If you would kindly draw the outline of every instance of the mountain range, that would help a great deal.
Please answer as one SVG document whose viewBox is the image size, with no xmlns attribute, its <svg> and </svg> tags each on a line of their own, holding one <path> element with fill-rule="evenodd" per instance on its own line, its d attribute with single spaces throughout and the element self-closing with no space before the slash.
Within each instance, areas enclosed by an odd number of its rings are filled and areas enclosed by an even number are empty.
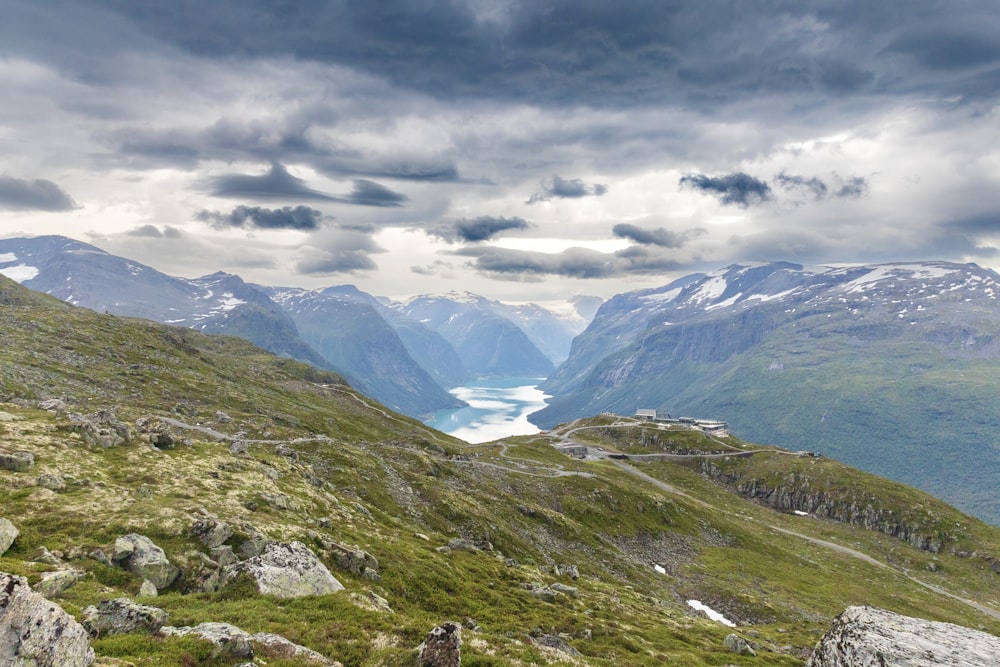
<svg viewBox="0 0 1000 667">
<path fill-rule="evenodd" d="M 79 308 L 0 276 L 0 637 L 0 658 L 13 665 L 233 667 L 250 663 L 274 667 L 460 664 L 468 666 L 765 665 L 796 667 L 836 664 L 836 654 L 875 653 L 887 665 L 904 652 L 927 661 L 979 654 L 985 666 L 999 633 L 1000 531 L 916 489 L 865 473 L 829 458 L 701 432 L 683 424 L 650 423 L 627 417 L 590 416 L 552 431 L 479 445 L 466 444 L 397 413 L 356 391 L 332 372 L 268 353 L 244 340 Z M 454 637 L 448 663 L 426 647 Z M 858 616 L 869 618 L 875 637 L 856 632 Z"/>
<path fill-rule="evenodd" d="M 731 267 L 711 273 L 690 275 L 665 286 L 617 295 L 603 305 L 585 332 L 575 339 L 569 359 L 541 386 L 552 396 L 547 407 L 529 418 L 543 427 L 608 410 L 630 415 L 638 408 L 656 408 L 675 415 L 722 419 L 745 437 L 797 449 L 819 450 L 855 466 L 918 486 L 994 523 L 1000 523 L 1000 504 L 995 488 L 1000 475 L 1000 448 L 996 436 L 1000 402 L 1000 275 L 972 264 L 917 262 L 810 270 L 786 262 Z"/>
<path fill-rule="evenodd" d="M 469 294 L 415 298 L 404 304 L 376 298 L 350 285 L 310 290 L 251 285 L 234 275 L 218 273 L 193 280 L 168 276 L 146 265 L 109 254 L 89 244 L 58 236 L 0 240 L 0 271 L 29 287 L 94 310 L 194 328 L 202 331 L 240 336 L 272 352 L 338 372 L 362 392 L 407 415 L 418 416 L 465 405 L 446 390 L 473 378 L 490 375 L 544 377 L 553 370 L 553 361 L 566 357 L 571 339 L 588 323 L 576 309 L 560 317 L 535 304 L 511 306 Z M 424 316 L 430 302 L 449 310 L 444 320 Z M 593 311 L 593 300 L 577 300 L 583 312 Z"/>
</svg>

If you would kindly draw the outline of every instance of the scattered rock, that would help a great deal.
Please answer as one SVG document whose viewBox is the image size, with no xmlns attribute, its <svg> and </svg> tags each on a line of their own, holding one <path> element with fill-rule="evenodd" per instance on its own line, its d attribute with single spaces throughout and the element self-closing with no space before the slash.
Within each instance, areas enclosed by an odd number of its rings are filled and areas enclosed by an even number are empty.
<svg viewBox="0 0 1000 667">
<path fill-rule="evenodd" d="M 357 511 L 369 518 L 372 518 L 372 515 L 370 511 L 360 503 L 354 502 L 353 504 Z"/>
<path fill-rule="evenodd" d="M 222 545 L 210 549 L 211 558 L 221 567 L 225 567 L 237 563 L 238 559 L 230 545 Z"/>
<path fill-rule="evenodd" d="M 51 399 L 40 400 L 37 405 L 39 409 L 52 412 L 60 412 L 68 410 L 68 405 L 65 400 L 56 398 Z"/>
<path fill-rule="evenodd" d="M 243 630 L 228 623 L 214 622 L 206 622 L 193 627 L 183 627 L 165 626 L 160 629 L 160 634 L 164 636 L 194 636 L 209 642 L 215 647 L 212 654 L 213 658 L 224 657 L 253 659 L 254 655 L 251 635 Z"/>
<path fill-rule="evenodd" d="M 5 411 L 0 411 L 0 422 L 18 421 L 24 419 L 21 417 Z"/>
<path fill-rule="evenodd" d="M 34 464 L 34 456 L 31 452 L 23 451 L 15 451 L 13 452 L 0 452 L 0 468 L 14 472 L 27 472 Z"/>
<path fill-rule="evenodd" d="M 92 637 L 105 636 L 138 632 L 156 633 L 164 625 L 168 617 L 168 612 L 156 607 L 140 605 L 127 597 L 111 600 L 103 600 L 95 607 L 88 607 L 85 611 L 86 617 L 82 623 Z"/>
<path fill-rule="evenodd" d="M 249 450 L 250 445 L 247 441 L 243 440 L 234 440 L 230 445 L 229 450 L 231 454 L 236 455 L 242 455 L 246 454 Z"/>
<path fill-rule="evenodd" d="M 424 642 L 420 645 L 418 659 L 421 667 L 460 667 L 461 663 L 460 651 L 462 646 L 461 627 L 458 623 L 448 621 L 431 630 Z"/>
<path fill-rule="evenodd" d="M 292 510 L 296 509 L 296 504 L 288 495 L 280 493 L 263 493 L 260 497 L 272 507 L 279 510 Z"/>
<path fill-rule="evenodd" d="M 331 556 L 338 567 L 353 574 L 366 577 L 373 580 L 380 580 L 378 560 L 372 555 L 356 546 L 347 546 L 331 541 L 324 541 L 323 546 L 330 552 Z"/>
<path fill-rule="evenodd" d="M 294 643 L 282 636 L 269 633 L 257 633 L 250 638 L 256 656 L 268 659 L 295 659 L 329 667 L 340 664 L 328 659 L 316 651 Z"/>
<path fill-rule="evenodd" d="M 477 551 L 493 551 L 493 546 L 489 541 L 483 540 L 474 541 L 466 538 L 454 538 L 449 541 L 448 546 L 453 550 L 476 552 Z"/>
<path fill-rule="evenodd" d="M 35 667 L 88 667 L 94 660 L 94 652 L 89 644 L 87 634 L 83 627 L 60 607 L 29 588 L 26 579 L 0 572 L 0 661 L 0 665 L 9 666 L 31 665 Z"/>
<path fill-rule="evenodd" d="M 563 593 L 573 598 L 577 597 L 578 591 L 576 587 L 563 584 L 558 582 L 550 585 L 551 589 L 557 592 Z"/>
<path fill-rule="evenodd" d="M 747 641 L 747 640 L 735 634 L 728 634 L 724 640 L 723 645 L 726 650 L 741 655 L 755 656 L 757 654 Z"/>
<path fill-rule="evenodd" d="M 556 576 L 565 576 L 575 580 L 576 580 L 580 577 L 577 565 L 562 564 L 554 566 L 554 570 Z"/>
<path fill-rule="evenodd" d="M 35 591 L 47 598 L 51 598 L 56 596 L 73 586 L 78 580 L 84 576 L 84 572 L 78 570 L 68 569 L 42 573 L 39 580 L 34 587 Z"/>
<path fill-rule="evenodd" d="M 299 455 L 297 451 L 289 445 L 285 443 L 281 443 L 276 446 L 275 453 L 280 456 L 296 461 L 299 459 Z"/>
<path fill-rule="evenodd" d="M 213 517 L 206 516 L 197 520 L 192 527 L 191 531 L 193 536 L 200 540 L 206 547 L 213 548 L 218 547 L 225 543 L 233 534 L 231 527 L 225 522 Z"/>
<path fill-rule="evenodd" d="M 66 489 L 66 483 L 62 476 L 55 474 L 44 473 L 37 476 L 36 484 L 41 487 L 54 491 L 61 491 Z"/>
<path fill-rule="evenodd" d="M 326 594 L 345 589 L 343 585 L 334 577 L 323 563 L 303 543 L 295 541 L 290 543 L 269 543 L 260 555 L 224 568 L 222 572 L 222 584 L 242 576 L 249 576 L 255 581 L 259 593 L 284 598 Z"/>
<path fill-rule="evenodd" d="M 415 533 L 415 537 L 424 541 L 430 541 L 430 537 L 425 534 L 421 533 Z"/>
<path fill-rule="evenodd" d="M 148 580 L 143 580 L 142 584 L 140 585 L 139 594 L 140 597 L 158 597 L 158 592 L 156 586 Z"/>
<path fill-rule="evenodd" d="M 81 436 L 85 442 L 104 448 L 108 448 L 127 443 L 132 440 L 132 430 L 129 425 L 118 420 L 114 410 L 101 410 L 82 417 L 73 413 L 68 413 L 68 417 L 73 423 L 74 428 Z"/>
<path fill-rule="evenodd" d="M 475 631 L 480 629 L 478 624 L 475 620 L 468 616 L 463 623 L 464 628 L 471 631 Z"/>
<path fill-rule="evenodd" d="M 372 591 L 369 591 L 369 599 L 376 610 L 386 612 L 392 613 L 393 611 L 387 599 L 379 595 Z"/>
<path fill-rule="evenodd" d="M 2 556 L 11 546 L 20 533 L 18 529 L 6 518 L 0 517 L 0 556 Z"/>
<path fill-rule="evenodd" d="M 115 540 L 114 551 L 111 560 L 127 570 L 149 581 L 159 590 L 166 588 L 179 576 L 179 569 L 169 562 L 163 550 L 152 542 L 149 538 L 135 533 L 131 533 Z"/>
<path fill-rule="evenodd" d="M 532 639 L 537 645 L 553 649 L 566 654 L 575 656 L 582 655 L 579 651 L 568 643 L 564 638 L 558 635 L 544 634 Z"/>
<path fill-rule="evenodd" d="M 231 422 L 231 417 L 226 413 L 220 410 L 221 411 L 216 411 L 215 416 L 216 420 L 220 423 L 227 423 Z"/>
<path fill-rule="evenodd" d="M 244 522 L 242 529 L 246 536 L 238 548 L 239 556 L 243 558 L 252 558 L 261 554 L 266 546 L 270 542 L 266 537 L 250 524 Z"/>
<path fill-rule="evenodd" d="M 533 596 L 547 602 L 556 602 L 558 596 L 556 591 L 549 587 L 544 585 L 536 585 L 532 587 L 531 592 Z"/>
<path fill-rule="evenodd" d="M 873 607 L 859 606 L 849 608 L 836 618 L 829 632 L 819 641 L 806 667 L 862 667 L 881 665 L 905 665 L 909 667 L 995 667 L 1000 653 L 1000 637 L 949 623 L 937 622 L 904 616 Z"/>
</svg>

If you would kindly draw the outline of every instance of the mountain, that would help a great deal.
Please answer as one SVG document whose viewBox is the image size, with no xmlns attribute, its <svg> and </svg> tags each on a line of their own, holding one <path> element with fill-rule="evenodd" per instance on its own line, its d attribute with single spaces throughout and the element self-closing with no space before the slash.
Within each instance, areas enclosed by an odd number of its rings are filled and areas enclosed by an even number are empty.
<svg viewBox="0 0 1000 667">
<path fill-rule="evenodd" d="M 400 337 L 373 305 L 353 296 L 344 296 L 336 290 L 317 291 L 292 288 L 261 288 L 291 317 L 304 340 L 335 368 L 347 369 L 352 385 L 395 410 L 416 416 L 442 409 L 461 407 L 464 403 L 447 392 L 411 357 Z"/>
<path fill-rule="evenodd" d="M 419 321 L 409 318 L 398 310 L 390 307 L 390 300 L 377 298 L 350 285 L 344 285 L 325 288 L 323 294 L 332 295 L 370 305 L 376 310 L 397 333 L 410 356 L 442 387 L 452 387 L 459 386 L 472 377 L 452 345 L 438 333 Z"/>
<path fill-rule="evenodd" d="M 722 419 L 751 440 L 775 442 L 793 449 L 816 449 L 864 469 L 916 485 L 990 521 L 1000 523 L 994 483 L 1000 476 L 1000 452 L 993 446 L 996 415 L 1000 414 L 1000 275 L 971 264 L 920 262 L 808 270 L 788 263 L 730 267 L 713 273 L 689 276 L 664 287 L 618 295 L 604 304 L 587 330 L 576 339 L 571 356 L 542 387 L 553 396 L 548 407 L 530 418 L 543 427 L 607 409 L 629 414 L 639 407 L 659 408 L 673 414 Z"/>
<path fill-rule="evenodd" d="M 495 313 L 513 322 L 527 335 L 534 345 L 554 363 L 560 363 L 568 357 L 573 339 L 585 329 L 593 315 L 587 317 L 583 314 L 590 310 L 593 303 L 588 297 L 578 297 L 575 302 L 566 302 L 565 307 L 556 312 L 552 310 L 554 304 L 547 307 L 532 303 L 516 304 L 507 304 L 497 301 L 480 298 L 478 303 Z"/>
<path fill-rule="evenodd" d="M 173 278 L 140 263 L 109 254 L 91 245 L 58 236 L 0 240 L 0 271 L 29 287 L 91 310 L 137 317 L 194 328 L 209 333 L 222 333 L 239 336 L 272 352 L 341 373 L 363 391 L 398 410 L 413 416 L 464 405 L 430 378 L 410 356 L 395 333 L 372 307 L 335 299 L 326 302 L 321 311 L 308 315 L 288 311 L 269 297 L 266 288 L 249 285 L 237 276 L 219 273 L 196 279 Z M 309 329 L 308 343 L 299 330 L 300 323 Z"/>
<path fill-rule="evenodd" d="M 0 573 L 0 625 L 8 655 L 14 644 L 44 651 L 37 639 L 60 609 L 98 631 L 87 640 L 101 665 L 229 667 L 253 661 L 273 665 L 416 665 L 424 638 L 462 633 L 462 665 L 766 665 L 802 667 L 836 617 L 849 607 L 867 604 L 900 614 L 1000 633 L 995 593 L 1000 572 L 1000 531 L 914 489 L 866 474 L 830 459 L 703 434 L 686 426 L 604 417 L 584 419 L 558 431 L 470 446 L 378 405 L 327 371 L 270 354 L 240 339 L 83 310 L 0 278 Z M 309 572 L 344 589 L 301 590 Z M 26 589 L 43 597 L 31 610 Z M 263 590 L 264 562 L 274 576 Z"/>
<path fill-rule="evenodd" d="M 551 361 L 514 322 L 496 313 L 491 302 L 485 298 L 467 293 L 461 294 L 453 292 L 442 296 L 417 296 L 403 303 L 388 303 L 390 308 L 438 333 L 453 346 L 467 370 L 475 376 L 544 377 L 553 371 L 553 365 Z"/>
</svg>

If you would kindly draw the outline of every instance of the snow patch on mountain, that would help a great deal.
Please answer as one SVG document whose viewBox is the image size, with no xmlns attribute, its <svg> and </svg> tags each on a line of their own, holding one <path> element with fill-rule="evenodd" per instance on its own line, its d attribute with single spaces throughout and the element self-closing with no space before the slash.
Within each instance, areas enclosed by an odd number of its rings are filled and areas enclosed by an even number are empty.
<svg viewBox="0 0 1000 667">
<path fill-rule="evenodd" d="M 20 265 L 8 266 L 0 268 L 0 274 L 1 274 L 19 283 L 23 283 L 36 277 L 39 275 L 39 269 L 33 266 L 29 266 L 21 263 Z"/>
</svg>

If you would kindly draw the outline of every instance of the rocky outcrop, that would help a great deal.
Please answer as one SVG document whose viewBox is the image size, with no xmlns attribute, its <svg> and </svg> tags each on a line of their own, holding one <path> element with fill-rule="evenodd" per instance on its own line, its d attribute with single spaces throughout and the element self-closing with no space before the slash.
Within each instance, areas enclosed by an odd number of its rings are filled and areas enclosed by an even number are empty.
<svg viewBox="0 0 1000 667">
<path fill-rule="evenodd" d="M 0 452 L 0 468 L 14 472 L 27 472 L 34 464 L 34 456 L 31 452 L 23 451 L 14 451 L 12 452 Z"/>
<path fill-rule="evenodd" d="M 93 637 L 137 632 L 146 632 L 155 633 L 167 622 L 168 614 L 165 610 L 155 607 L 140 605 L 126 597 L 112 600 L 102 600 L 96 607 L 92 606 L 85 610 L 86 617 L 82 623 Z"/>
<path fill-rule="evenodd" d="M 446 622 L 432 629 L 420 647 L 418 659 L 421 667 L 461 667 L 461 657 L 460 653 L 462 644 L 461 625 L 454 622 Z"/>
<path fill-rule="evenodd" d="M 6 518 L 0 517 L 0 556 L 2 556 L 11 546 L 20 533 L 18 529 Z"/>
<path fill-rule="evenodd" d="M 702 474 L 721 482 L 746 498 L 757 501 L 778 510 L 804 512 L 843 523 L 859 525 L 871 530 L 883 533 L 904 541 L 919 549 L 933 553 L 939 552 L 949 537 L 902 518 L 894 510 L 884 507 L 878 498 L 864 495 L 837 495 L 813 488 L 809 479 L 793 473 L 778 481 L 755 478 L 746 479 L 738 473 L 725 473 L 715 464 L 706 460 L 701 463 Z"/>
<path fill-rule="evenodd" d="M 344 586 L 335 578 L 317 556 L 302 543 L 296 541 L 289 543 L 272 543 L 265 545 L 262 554 L 222 569 L 222 586 L 230 581 L 245 576 L 252 578 L 261 594 L 287 598 L 327 594 L 342 590 Z"/>
<path fill-rule="evenodd" d="M 870 607 L 850 607 L 835 620 L 829 632 L 819 641 L 806 667 L 883 667 L 887 665 L 902 667 L 996 667 L 1000 649 L 1000 637 L 956 625 L 902 616 L 886 610 Z"/>
<path fill-rule="evenodd" d="M 294 643 L 282 636 L 269 633 L 256 633 L 251 638 L 253 648 L 256 656 L 273 660 L 279 659 L 286 660 L 291 659 L 328 667 L 333 667 L 339 664 L 308 648 Z"/>
<path fill-rule="evenodd" d="M 117 539 L 114 545 L 112 561 L 127 570 L 151 582 L 159 591 L 172 584 L 179 574 L 179 569 L 168 560 L 163 550 L 152 542 L 149 538 L 135 533 L 131 533 Z"/>
<path fill-rule="evenodd" d="M 31 590 L 24 578 L 0 572 L 0 665 L 14 667 L 28 666 L 37 667 L 87 667 L 94 661 L 94 652 L 89 645 L 87 634 L 83 627 L 57 605 Z"/>
</svg>

